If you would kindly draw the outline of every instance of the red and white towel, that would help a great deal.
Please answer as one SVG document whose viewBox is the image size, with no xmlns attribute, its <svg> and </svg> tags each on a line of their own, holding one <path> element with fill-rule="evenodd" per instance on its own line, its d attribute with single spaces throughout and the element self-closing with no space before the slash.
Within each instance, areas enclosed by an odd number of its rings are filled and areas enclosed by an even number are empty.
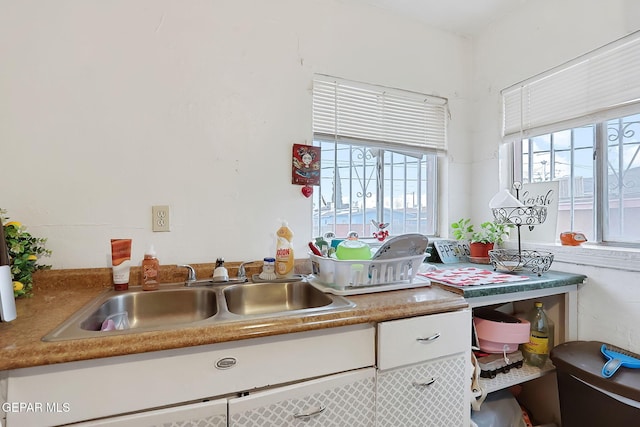
<svg viewBox="0 0 640 427">
<path fill-rule="evenodd" d="M 451 269 L 440 269 L 418 274 L 426 277 L 434 281 L 460 286 L 472 286 L 490 284 L 495 284 L 519 281 L 528 279 L 528 277 L 511 274 L 500 273 L 474 267 L 462 267 Z"/>
</svg>

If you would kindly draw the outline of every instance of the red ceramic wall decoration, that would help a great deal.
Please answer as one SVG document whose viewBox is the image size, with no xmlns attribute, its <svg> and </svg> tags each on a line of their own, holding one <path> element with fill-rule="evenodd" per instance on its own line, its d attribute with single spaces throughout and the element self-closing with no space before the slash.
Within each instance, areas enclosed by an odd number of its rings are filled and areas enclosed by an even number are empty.
<svg viewBox="0 0 640 427">
<path fill-rule="evenodd" d="M 306 197 L 310 197 L 313 192 L 312 185 L 319 185 L 320 181 L 320 147 L 311 146 L 300 144 L 294 144 L 292 158 L 292 184 L 303 185 L 302 194 Z"/>
</svg>

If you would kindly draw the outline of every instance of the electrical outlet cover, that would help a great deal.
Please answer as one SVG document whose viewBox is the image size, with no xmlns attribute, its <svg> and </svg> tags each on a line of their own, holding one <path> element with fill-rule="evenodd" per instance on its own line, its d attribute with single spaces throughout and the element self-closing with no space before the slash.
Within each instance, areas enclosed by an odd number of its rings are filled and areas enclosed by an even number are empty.
<svg viewBox="0 0 640 427">
<path fill-rule="evenodd" d="M 162 205 L 160 206 L 152 206 L 152 230 L 155 232 L 170 232 L 170 210 L 168 205 Z"/>
</svg>

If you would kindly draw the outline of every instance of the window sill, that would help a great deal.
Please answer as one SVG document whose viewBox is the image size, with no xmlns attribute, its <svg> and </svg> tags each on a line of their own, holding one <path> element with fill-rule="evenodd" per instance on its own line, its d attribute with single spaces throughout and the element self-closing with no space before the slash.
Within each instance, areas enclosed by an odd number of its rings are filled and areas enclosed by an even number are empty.
<svg viewBox="0 0 640 427">
<path fill-rule="evenodd" d="M 522 249 L 545 251 L 554 253 L 554 261 L 572 264 L 616 269 L 629 271 L 640 272 L 640 249 L 606 246 L 586 243 L 579 246 L 564 246 L 559 244 L 522 242 Z M 504 247 L 516 248 L 516 242 L 507 242 Z"/>
</svg>

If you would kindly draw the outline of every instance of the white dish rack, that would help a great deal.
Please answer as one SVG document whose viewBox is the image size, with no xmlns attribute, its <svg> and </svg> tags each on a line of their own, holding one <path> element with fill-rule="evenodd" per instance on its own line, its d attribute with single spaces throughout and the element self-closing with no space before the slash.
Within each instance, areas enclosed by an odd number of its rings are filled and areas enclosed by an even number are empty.
<svg viewBox="0 0 640 427">
<path fill-rule="evenodd" d="M 415 255 L 400 258 L 380 260 L 341 260 L 309 254 L 312 262 L 313 274 L 310 283 L 322 291 L 339 295 L 347 295 L 378 292 L 389 290 L 404 289 L 414 287 L 427 286 L 431 283 L 428 279 L 416 278 L 417 274 L 426 254 Z"/>
</svg>

